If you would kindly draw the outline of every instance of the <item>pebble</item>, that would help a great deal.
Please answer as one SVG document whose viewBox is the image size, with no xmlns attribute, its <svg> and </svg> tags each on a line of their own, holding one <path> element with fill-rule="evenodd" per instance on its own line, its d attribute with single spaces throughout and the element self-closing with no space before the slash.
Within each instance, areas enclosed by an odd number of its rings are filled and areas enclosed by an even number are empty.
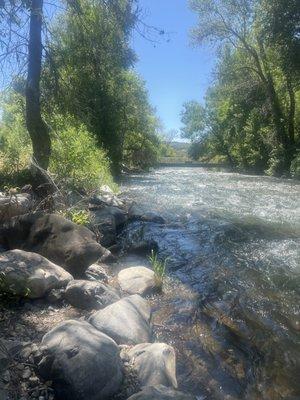
<svg viewBox="0 0 300 400">
<path fill-rule="evenodd" d="M 31 372 L 29 368 L 27 370 L 26 368 L 22 374 L 22 378 L 24 379 L 28 379 L 31 375 Z"/>
</svg>

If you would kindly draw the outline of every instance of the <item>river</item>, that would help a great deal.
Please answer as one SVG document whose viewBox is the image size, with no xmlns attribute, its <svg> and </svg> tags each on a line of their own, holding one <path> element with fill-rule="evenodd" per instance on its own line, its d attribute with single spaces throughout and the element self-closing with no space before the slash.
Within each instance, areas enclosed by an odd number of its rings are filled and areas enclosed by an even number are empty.
<svg viewBox="0 0 300 400">
<path fill-rule="evenodd" d="M 167 275 L 164 285 L 164 294 L 151 298 L 156 339 L 173 344 L 177 353 L 177 374 L 180 388 L 195 394 L 199 400 L 235 400 L 239 399 L 254 400 L 300 399 L 300 184 L 294 181 L 261 176 L 251 176 L 191 167 L 168 168 L 164 167 L 147 174 L 135 175 L 125 178 L 122 184 L 122 191 L 146 210 L 157 212 L 166 219 L 166 224 L 145 223 L 137 222 L 128 227 L 128 232 L 141 235 L 144 239 L 156 241 L 161 259 L 167 258 Z"/>
</svg>

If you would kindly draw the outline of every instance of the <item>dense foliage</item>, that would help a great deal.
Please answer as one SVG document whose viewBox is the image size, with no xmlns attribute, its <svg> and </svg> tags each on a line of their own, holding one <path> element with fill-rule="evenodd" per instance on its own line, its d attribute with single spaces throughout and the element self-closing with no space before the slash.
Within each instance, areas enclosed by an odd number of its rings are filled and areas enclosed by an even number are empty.
<svg viewBox="0 0 300 400">
<path fill-rule="evenodd" d="M 133 70 L 136 57 L 129 44 L 131 34 L 137 22 L 138 12 L 135 0 L 76 0 L 76 2 L 64 2 L 55 8 L 55 17 L 49 29 L 45 13 L 44 28 L 48 30 L 44 40 L 44 54 L 41 79 L 41 111 L 52 141 L 49 169 L 60 181 L 90 188 L 101 178 L 107 181 L 110 169 L 113 176 L 119 175 L 122 167 L 145 169 L 157 163 L 162 141 L 158 138 L 158 121 L 154 111 L 149 102 L 145 84 Z M 2 107 L 6 116 L 3 118 L 0 133 L 2 139 L 0 153 L 3 172 L 14 173 L 28 166 L 32 149 L 26 129 L 26 105 L 29 100 L 24 99 L 26 85 L 23 80 L 22 90 L 8 90 L 9 96 Z M 22 109 L 16 101 L 22 102 Z M 24 13 L 20 7 L 21 18 Z"/>
<path fill-rule="evenodd" d="M 47 122 L 51 128 L 50 132 L 52 144 L 52 152 L 50 162 L 49 171 L 56 182 L 65 187 L 89 190 L 98 187 L 102 184 L 106 184 L 114 188 L 114 184 L 110 172 L 110 162 L 104 150 L 96 146 L 95 139 L 84 125 L 79 123 L 70 116 L 55 114 Z M 32 152 L 32 148 L 29 136 L 24 122 L 25 106 L 23 96 L 13 91 L 9 91 L 2 101 L 1 107 L 3 111 L 3 116 L 2 123 L 0 127 L 0 177 L 2 182 L 11 185 L 25 183 L 29 177 L 28 168 Z"/>
<path fill-rule="evenodd" d="M 134 64 L 135 56 L 129 45 L 129 38 L 136 19 L 133 0 L 121 0 L 108 2 L 84 0 L 79 0 L 80 12 L 72 7 L 68 7 L 66 12 L 60 15 L 54 29 L 50 46 L 47 69 L 44 77 L 45 97 L 49 100 L 50 112 L 52 112 L 51 105 L 57 107 L 64 113 L 69 114 L 83 122 L 90 130 L 100 146 L 106 150 L 111 161 L 114 173 L 118 174 L 123 161 L 130 165 L 134 164 L 141 167 L 152 165 L 156 160 L 156 152 L 152 149 L 157 147 L 156 124 L 154 113 L 148 102 L 148 97 L 143 83 L 130 68 Z M 54 65 L 55 73 L 51 73 Z M 143 156 L 146 152 L 148 160 Z"/>
<path fill-rule="evenodd" d="M 193 31 L 193 40 L 198 44 L 207 41 L 218 46 L 219 58 L 215 73 L 215 81 L 207 92 L 205 107 L 193 102 L 185 104 L 182 115 L 183 129 L 183 136 L 192 139 L 190 153 L 196 160 L 200 157 L 212 158 L 217 156 L 225 158 L 228 163 L 241 169 L 274 174 L 290 173 L 295 176 L 299 173 L 300 123 L 299 115 L 300 101 L 300 55 L 300 44 L 299 27 L 300 13 L 297 1 L 269 0 L 231 0 L 224 2 L 213 0 L 192 0 L 191 7 L 197 13 L 199 20 L 197 27 Z"/>
</svg>

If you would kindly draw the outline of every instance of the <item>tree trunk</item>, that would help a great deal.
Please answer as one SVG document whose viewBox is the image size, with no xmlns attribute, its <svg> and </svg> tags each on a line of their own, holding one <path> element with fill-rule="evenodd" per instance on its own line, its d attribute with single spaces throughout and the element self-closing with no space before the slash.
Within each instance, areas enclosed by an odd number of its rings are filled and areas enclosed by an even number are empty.
<svg viewBox="0 0 300 400">
<path fill-rule="evenodd" d="M 289 76 L 286 76 L 287 88 L 288 89 L 289 101 L 290 102 L 289 106 L 288 125 L 289 137 L 291 145 L 293 148 L 295 145 L 295 119 L 296 105 L 295 94 L 291 80 Z"/>
<path fill-rule="evenodd" d="M 41 115 L 40 96 L 40 83 L 42 59 L 42 42 L 41 38 L 42 30 L 42 16 L 43 0 L 31 0 L 30 23 L 30 27 L 28 53 L 28 70 L 26 86 L 26 124 L 32 142 L 33 150 L 33 160 L 34 174 L 42 177 L 41 171 L 38 167 L 47 170 L 49 163 L 49 159 L 51 152 L 51 142 L 48 128 Z"/>
<path fill-rule="evenodd" d="M 278 96 L 276 92 L 274 81 L 269 67 L 268 62 L 263 43 L 260 39 L 257 39 L 259 46 L 260 54 L 265 73 L 264 74 L 264 81 L 269 99 L 271 107 L 273 122 L 275 127 L 276 137 L 279 144 L 283 147 L 284 153 L 284 163 L 283 167 L 285 172 L 289 172 L 292 159 L 293 151 L 293 143 L 291 142 L 290 129 L 290 121 L 286 121 L 286 119 L 279 100 Z"/>
</svg>

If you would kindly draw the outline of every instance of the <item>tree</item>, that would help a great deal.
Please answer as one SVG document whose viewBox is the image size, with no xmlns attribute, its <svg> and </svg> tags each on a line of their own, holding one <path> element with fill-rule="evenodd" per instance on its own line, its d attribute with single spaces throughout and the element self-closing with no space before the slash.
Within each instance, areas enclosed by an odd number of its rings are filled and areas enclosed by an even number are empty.
<svg viewBox="0 0 300 400">
<path fill-rule="evenodd" d="M 205 41 L 220 45 L 228 44 L 238 51 L 244 53 L 246 62 L 240 68 L 258 78 L 263 86 L 270 105 L 276 141 L 276 147 L 282 149 L 283 153 L 283 163 L 282 167 L 285 171 L 289 170 L 292 159 L 295 153 L 295 141 L 294 128 L 292 122 L 295 116 L 293 102 L 291 100 L 286 113 L 285 108 L 281 101 L 278 88 L 276 84 L 276 75 L 275 71 L 278 64 L 274 68 L 272 55 L 260 25 L 258 15 L 266 10 L 264 9 L 266 2 L 256 0 L 230 0 L 223 2 L 216 0 L 191 0 L 191 6 L 198 16 L 198 24 L 193 33 L 194 41 L 201 44 Z M 286 76 L 286 71 L 280 71 Z"/>
<path fill-rule="evenodd" d="M 51 101 L 47 104 L 54 106 L 48 112 L 58 109 L 63 113 L 69 114 L 81 120 L 89 129 L 97 140 L 99 145 L 105 148 L 112 163 L 112 168 L 114 175 L 119 175 L 122 158 L 122 149 L 124 141 L 124 105 L 128 99 L 123 97 L 127 78 L 125 72 L 134 62 L 135 56 L 129 45 L 129 37 L 135 22 L 134 0 L 98 1 L 78 0 L 79 12 L 71 6 L 60 16 L 53 29 L 53 33 L 49 51 L 48 71 L 53 63 L 57 72 L 55 80 L 52 74 L 45 74 L 44 85 L 46 90 L 44 95 Z"/>
<path fill-rule="evenodd" d="M 23 1 L 16 2 L 12 1 L 3 2 L 0 6 L 0 12 L 2 19 L 2 38 L 0 42 L 2 52 L 0 56 L 2 69 L 5 74 L 9 72 L 11 66 L 15 63 L 20 67 L 19 74 L 23 70 L 25 65 L 27 69 L 26 94 L 26 122 L 28 131 L 32 142 L 34 165 L 44 169 L 48 168 L 51 149 L 51 142 L 48 128 L 43 119 L 41 114 L 40 95 L 40 83 L 42 60 L 42 35 L 43 13 L 43 0 L 31 0 L 27 2 Z M 39 180 L 44 175 L 39 172 L 39 168 L 34 168 L 35 175 L 39 174 Z M 27 33 L 27 28 L 29 22 L 29 33 Z M 27 58 L 27 62 L 23 61 Z"/>
<path fill-rule="evenodd" d="M 183 138 L 189 139 L 193 142 L 194 141 L 199 141 L 201 137 L 205 134 L 205 111 L 203 107 L 196 101 L 191 101 L 184 103 L 182 112 L 181 113 L 181 121 L 184 125 L 181 130 L 181 134 Z"/>
<path fill-rule="evenodd" d="M 33 158 L 35 163 L 40 167 L 47 170 L 49 165 L 49 160 L 51 152 L 51 143 L 49 130 L 41 115 L 40 92 L 40 83 L 42 63 L 42 43 L 41 34 L 42 30 L 43 4 L 43 0 L 32 0 L 30 8 L 30 25 L 28 51 L 28 69 L 26 85 L 26 123 L 29 134 L 31 138 L 33 150 Z"/>
</svg>

